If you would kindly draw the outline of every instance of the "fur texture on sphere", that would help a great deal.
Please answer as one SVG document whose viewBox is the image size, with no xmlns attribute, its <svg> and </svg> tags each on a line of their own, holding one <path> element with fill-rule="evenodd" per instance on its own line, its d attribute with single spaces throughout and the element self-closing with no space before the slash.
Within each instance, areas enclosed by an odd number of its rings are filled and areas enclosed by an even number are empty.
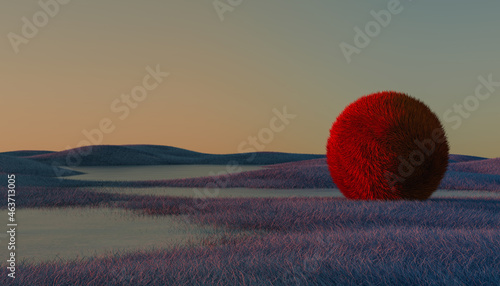
<svg viewBox="0 0 500 286">
<path fill-rule="evenodd" d="M 367 200 L 392 200 L 403 199 L 424 200 L 430 197 L 438 187 L 445 174 L 448 165 L 449 147 L 444 130 L 437 116 L 422 102 L 405 94 L 391 91 L 386 91 L 362 97 L 350 105 L 340 114 L 330 130 L 330 135 L 327 145 L 327 159 L 331 176 L 335 184 L 347 198 Z"/>
</svg>

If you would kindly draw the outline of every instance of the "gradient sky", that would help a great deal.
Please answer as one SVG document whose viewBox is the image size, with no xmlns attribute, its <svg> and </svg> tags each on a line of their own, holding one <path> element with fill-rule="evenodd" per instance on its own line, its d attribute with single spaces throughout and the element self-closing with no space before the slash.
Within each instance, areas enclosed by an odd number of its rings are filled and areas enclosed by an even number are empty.
<svg viewBox="0 0 500 286">
<path fill-rule="evenodd" d="M 0 2 L 1 34 L 4 38 L 0 43 L 0 112 L 2 120 L 0 151 L 21 150 L 61 150 L 74 147 L 85 138 L 81 131 L 96 128 L 102 118 L 110 118 L 116 127 L 114 131 L 104 136 L 102 144 L 151 144 L 170 145 L 208 153 L 236 153 L 240 144 L 270 125 L 274 108 L 282 110 L 285 105 L 289 112 L 297 115 L 282 132 L 274 134 L 274 140 L 264 145 L 266 151 L 324 153 L 330 127 L 340 112 L 351 102 L 363 95 L 384 90 L 394 90 L 407 93 L 426 102 L 443 121 L 451 144 L 451 153 L 499 157 L 500 87 L 462 122 L 459 128 L 453 129 L 455 122 L 443 118 L 446 111 L 473 94 L 481 76 L 492 74 L 494 80 L 500 81 L 500 1 L 401 1 L 402 12 L 393 16 L 390 23 L 348 64 L 339 46 L 343 42 L 354 45 L 355 26 L 363 28 L 373 17 L 369 12 L 385 9 L 390 1 L 306 1 L 302 0 L 258 1 L 245 0 L 221 21 L 211 1 L 74 0 L 61 6 L 59 12 L 15 53 L 8 36 L 10 32 L 22 36 L 23 17 L 30 19 L 41 9 L 37 1 L 4 1 Z M 148 66 L 158 66 L 171 75 L 123 120 L 110 109 L 111 103 L 141 83 Z"/>
</svg>

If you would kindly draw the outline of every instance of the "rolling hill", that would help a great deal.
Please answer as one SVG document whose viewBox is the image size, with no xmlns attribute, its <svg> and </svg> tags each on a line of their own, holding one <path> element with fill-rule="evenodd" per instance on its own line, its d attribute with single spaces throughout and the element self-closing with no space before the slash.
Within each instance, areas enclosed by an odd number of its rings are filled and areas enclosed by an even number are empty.
<svg viewBox="0 0 500 286">
<path fill-rule="evenodd" d="M 123 166 L 146 165 L 188 165 L 192 164 L 203 165 L 224 165 L 230 162 L 237 163 L 241 165 L 265 165 L 296 161 L 321 158 L 325 155 L 299 154 L 272 152 L 247 153 L 239 154 L 226 154 L 222 155 L 201 153 L 173 147 L 150 145 L 125 145 L 121 146 L 103 145 L 98 146 L 93 146 L 91 152 L 87 155 L 79 155 L 85 153 L 85 148 L 78 148 L 64 151 L 27 156 L 23 158 L 47 164 L 55 164 L 59 166 Z"/>
<path fill-rule="evenodd" d="M 44 151 L 23 151 L 0 153 L 0 173 L 14 173 L 19 174 L 23 185 L 35 186 L 39 185 L 50 186 L 104 186 L 127 187 L 196 187 L 203 188 L 207 186 L 229 188 L 271 188 L 294 189 L 321 188 L 334 188 L 335 186 L 330 176 L 326 160 L 324 155 L 282 153 L 276 152 L 264 152 L 240 154 L 228 154 L 222 155 L 201 153 L 173 147 L 152 145 L 125 145 L 119 146 L 101 145 L 92 147 L 92 152 L 85 156 L 77 155 L 86 150 L 81 148 L 58 152 Z M 79 181 L 77 176 L 67 179 L 56 178 L 81 174 L 64 168 L 74 166 L 134 166 L 157 165 L 223 165 L 236 163 L 240 165 L 256 165 L 265 166 L 264 169 L 227 175 L 222 177 L 206 177 L 153 181 L 137 181 L 121 182 L 99 181 Z M 480 157 L 461 155 L 450 155 L 448 170 L 440 186 L 441 189 L 460 190 L 479 190 L 500 191 L 500 158 L 490 159 Z"/>
<path fill-rule="evenodd" d="M 71 176 L 80 174 L 82 173 L 47 164 L 28 159 L 0 154 L 0 173 L 9 173 L 27 175 L 45 177 L 67 176 Z"/>
</svg>

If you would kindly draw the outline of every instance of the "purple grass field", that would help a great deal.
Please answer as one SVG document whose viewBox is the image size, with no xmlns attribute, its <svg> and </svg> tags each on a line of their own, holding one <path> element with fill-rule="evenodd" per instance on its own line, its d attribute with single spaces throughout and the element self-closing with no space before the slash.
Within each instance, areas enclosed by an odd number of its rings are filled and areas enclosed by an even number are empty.
<svg viewBox="0 0 500 286">
<path fill-rule="evenodd" d="M 128 253 L 117 252 L 83 259 L 57 260 L 40 262 L 18 261 L 16 280 L 8 279 L 5 261 L 0 263 L 0 285 L 500 285 L 500 200 L 495 197 L 487 198 L 464 197 L 432 199 L 425 201 L 355 201 L 342 198 L 311 197 L 301 198 L 205 198 L 135 195 L 99 192 L 99 187 L 189 187 L 298 189 L 335 188 L 323 155 L 272 153 L 259 153 L 253 156 L 255 165 L 264 165 L 264 169 L 220 176 L 156 181 L 82 181 L 55 177 L 55 172 L 63 172 L 66 176 L 79 174 L 68 169 L 64 162 L 68 152 L 21 151 L 0 154 L 0 172 L 5 181 L 7 173 L 16 173 L 19 185 L 16 195 L 17 209 L 73 207 L 110 208 L 125 209 L 136 215 L 158 218 L 172 216 L 185 223 L 215 227 L 223 232 L 223 236 L 207 236 L 201 242 L 161 249 Z M 243 165 L 250 155 L 209 155 L 164 146 L 105 146 L 96 148 L 92 158 L 85 159 L 86 166 L 129 165 L 136 159 L 141 165 L 173 164 L 184 163 L 223 165 L 235 161 Z M 500 160 L 451 154 L 449 169 L 439 189 L 491 192 L 500 192 Z M 2 201 L 8 199 L 4 186 L 0 186 Z"/>
<path fill-rule="evenodd" d="M 178 214 L 180 218 L 196 223 L 213 225 L 232 229 L 252 231 L 251 234 L 238 236 L 228 233 L 227 237 L 195 246 L 129 254 L 119 254 L 84 260 L 35 264 L 21 264 L 18 270 L 21 274 L 13 285 L 261 285 L 366 285 L 372 284 L 411 285 L 498 285 L 500 238 L 499 200 L 450 199 L 421 202 L 364 202 L 341 199 L 210 199 L 194 213 L 190 207 L 193 200 L 169 198 L 136 197 L 114 205 L 151 215 Z M 0 283 L 6 283 L 6 275 L 2 275 Z"/>
</svg>

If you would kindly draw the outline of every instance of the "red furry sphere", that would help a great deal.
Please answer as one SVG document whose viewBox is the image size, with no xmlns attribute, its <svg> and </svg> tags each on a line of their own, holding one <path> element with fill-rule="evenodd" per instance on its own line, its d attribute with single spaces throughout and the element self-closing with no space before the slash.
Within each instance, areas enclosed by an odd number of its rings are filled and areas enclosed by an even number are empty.
<svg viewBox="0 0 500 286">
<path fill-rule="evenodd" d="M 347 198 L 365 200 L 395 200 L 400 199 L 423 200 L 428 199 L 438 187 L 445 174 L 448 164 L 449 147 L 445 132 L 437 116 L 422 102 L 405 94 L 391 91 L 386 91 L 362 97 L 350 105 L 340 114 L 330 130 L 330 135 L 327 145 L 327 159 L 331 176 L 335 184 Z"/>
</svg>

